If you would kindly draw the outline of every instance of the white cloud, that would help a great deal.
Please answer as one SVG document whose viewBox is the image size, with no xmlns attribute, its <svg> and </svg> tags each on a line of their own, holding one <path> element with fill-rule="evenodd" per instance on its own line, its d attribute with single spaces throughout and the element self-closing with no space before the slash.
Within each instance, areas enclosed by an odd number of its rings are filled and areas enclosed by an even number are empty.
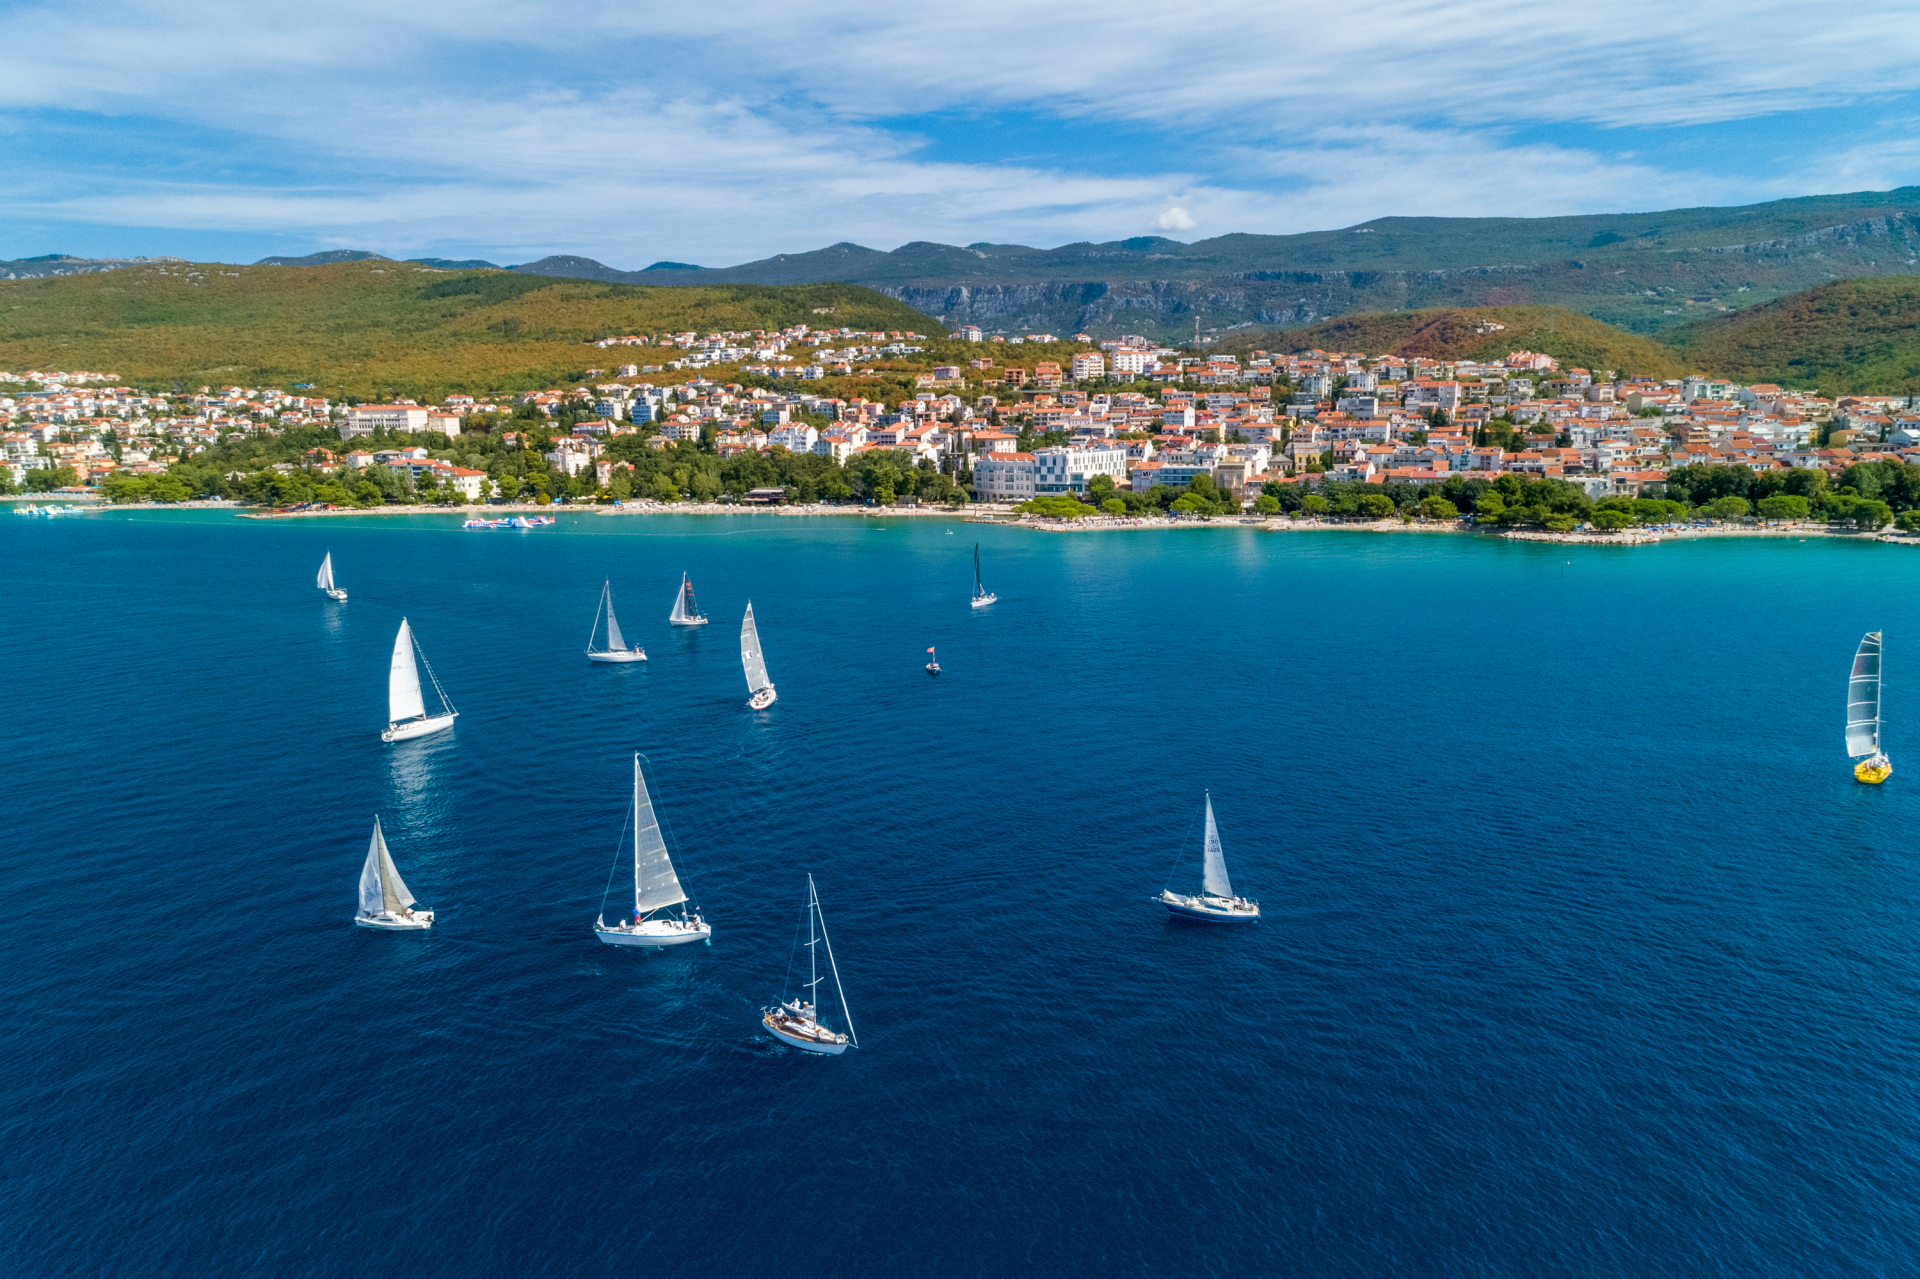
<svg viewBox="0 0 1920 1279">
<path fill-rule="evenodd" d="M 1512 136 L 1556 122 L 1663 127 L 1734 118 L 1920 86 L 1920 26 L 1883 0 L 1836 11 L 1777 0 L 1683 7 L 1625 0 L 1597 24 L 1588 11 L 1509 0 L 1371 0 L 1334 10 L 1302 3 L 1028 7 L 1004 0 L 922 10 L 857 0 L 821 12 L 763 0 L 721 6 L 420 0 L 405 6 L 346 0 L 320 8 L 273 0 L 107 0 L 84 8 L 14 5 L 0 17 L 0 108 L 63 111 L 110 136 L 125 115 L 161 122 L 151 136 L 198 127 L 284 157 L 283 179 L 154 180 L 168 165 L 67 164 L 22 177 L 0 201 L 12 216 L 127 225 L 298 231 L 322 243 L 519 258 L 574 251 L 633 266 L 666 256 L 720 264 L 847 239 L 888 247 L 909 239 L 1055 242 L 1192 230 L 1278 232 L 1334 227 L 1386 214 L 1544 214 L 1698 204 L 1909 181 L 1920 161 L 1900 123 L 1756 177 L 1721 171 L 1706 151 L 1690 171 Z M 1034 162 L 955 161 L 885 125 L 894 115 L 964 109 L 1019 117 L 1026 140 L 1060 120 L 1079 130 L 1161 128 L 1180 141 L 1135 148 L 1132 172 L 1083 159 L 1072 141 Z M 1165 164 L 1138 163 L 1161 146 Z"/>
</svg>

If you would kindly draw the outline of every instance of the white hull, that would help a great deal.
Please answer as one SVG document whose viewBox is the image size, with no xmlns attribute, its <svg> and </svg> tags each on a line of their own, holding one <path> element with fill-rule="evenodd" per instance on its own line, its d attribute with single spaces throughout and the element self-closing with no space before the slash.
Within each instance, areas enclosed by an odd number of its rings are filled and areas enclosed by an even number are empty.
<svg viewBox="0 0 1920 1279">
<path fill-rule="evenodd" d="M 389 743 L 432 734 L 450 728 L 457 716 L 456 712 L 390 724 L 381 734 L 382 741 Z"/>
<path fill-rule="evenodd" d="M 825 1055 L 841 1055 L 849 1045 L 843 1038 L 838 1042 L 822 1041 L 789 1031 L 771 1015 L 763 1015 L 763 1026 L 769 1034 L 781 1042 L 804 1051 Z"/>
<path fill-rule="evenodd" d="M 971 607 L 976 609 L 985 607 L 997 601 L 997 595 L 990 593 L 983 595 L 974 597 L 971 602 Z"/>
<path fill-rule="evenodd" d="M 430 911 L 417 911 L 407 910 L 398 915 L 385 911 L 373 916 L 357 915 L 353 922 L 360 927 L 392 931 L 412 931 L 430 929 L 434 920 L 434 913 Z"/>
<path fill-rule="evenodd" d="M 636 662 L 643 662 L 648 660 L 644 650 L 631 650 L 629 651 L 587 651 L 589 661 L 618 664 Z"/>
<path fill-rule="evenodd" d="M 631 946 L 653 949 L 710 940 L 711 926 L 697 917 L 692 921 L 665 919 L 651 919 L 635 924 L 606 925 L 602 922 L 596 924 L 595 932 L 601 942 L 614 945 Z"/>
<path fill-rule="evenodd" d="M 695 626 L 703 626 L 708 624 L 708 619 L 704 617 L 692 619 L 669 619 L 671 625 L 692 627 Z"/>
<path fill-rule="evenodd" d="M 1242 898 L 1226 898 L 1208 895 L 1186 896 L 1168 890 L 1163 892 L 1159 899 L 1175 917 L 1221 923 L 1253 922 L 1260 918 L 1260 908 L 1258 904 Z"/>
<path fill-rule="evenodd" d="M 772 685 L 768 685 L 751 696 L 747 704 L 752 709 L 761 710 L 765 709 L 774 703 L 777 699 L 776 691 Z"/>
<path fill-rule="evenodd" d="M 342 589 L 335 588 L 326 590 L 325 593 L 329 598 L 339 602 L 346 602 L 348 598 L 347 592 Z"/>
</svg>

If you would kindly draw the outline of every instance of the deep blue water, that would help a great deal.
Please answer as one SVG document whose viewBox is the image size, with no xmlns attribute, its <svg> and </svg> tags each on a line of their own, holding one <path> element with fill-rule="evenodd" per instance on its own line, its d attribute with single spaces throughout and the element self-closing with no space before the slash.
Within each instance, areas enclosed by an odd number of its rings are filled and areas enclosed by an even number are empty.
<svg viewBox="0 0 1920 1279">
<path fill-rule="evenodd" d="M 1554 548 L 1475 539 L 1203 529 L 1062 536 L 925 521 L 570 518 L 539 532 L 462 532 L 440 518 L 247 522 L 216 514 L 0 519 L 9 741 L 0 880 L 13 907 L 0 940 L 0 1269 L 19 1275 L 872 1275 L 1907 1275 L 1920 1270 L 1915 1074 L 1920 1067 L 1920 732 L 1920 553 L 1888 546 L 1736 541 L 1630 549 Z M 714 944 L 650 955 L 597 946 L 590 932 L 618 842 L 633 750 L 640 749 Z M 758 1034 L 757 1009 L 781 991 L 808 871 L 817 876 L 862 1048 L 831 1060 L 779 1048 Z M 1195 817 L 1211 787 L 1236 888 L 1264 902 L 1263 923 L 1222 932 L 1172 924 L 1151 901 L 1185 844 L 1179 884 L 1196 882 Z M 1861 632 L 1888 631 L 1890 783 L 1855 785 L 1841 747 L 1845 669 Z M 386 656 L 403 612 L 462 715 L 449 735 L 383 747 Z M 375 812 L 435 930 L 411 937 L 352 928 L 355 881 Z M 580 652 L 606 577 L 648 665 L 595 667 Z M 735 635 L 751 596 L 781 700 L 764 716 L 746 710 Z M 683 568 L 715 624 L 689 633 L 664 624 Z M 975 536 L 1000 603 L 968 609 Z M 311 586 L 327 549 L 352 602 L 331 606 Z"/>
</svg>

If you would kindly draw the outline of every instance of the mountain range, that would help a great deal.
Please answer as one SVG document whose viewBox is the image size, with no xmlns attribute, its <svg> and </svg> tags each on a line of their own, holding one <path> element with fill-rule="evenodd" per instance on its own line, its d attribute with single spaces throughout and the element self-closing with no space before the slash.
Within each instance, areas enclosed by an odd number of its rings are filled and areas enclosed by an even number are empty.
<svg viewBox="0 0 1920 1279">
<path fill-rule="evenodd" d="M 715 269 L 666 260 L 637 271 L 623 271 L 584 256 L 555 256 L 502 268 L 524 274 L 645 285 L 852 283 L 871 287 L 953 327 L 971 322 L 991 332 L 1140 333 L 1163 340 L 1250 329 L 1295 329 L 1347 314 L 1462 307 L 1556 304 L 1635 332 L 1654 334 L 1844 278 L 1905 274 L 1920 266 L 1920 186 L 1895 190 L 1806 197 L 1747 206 L 1545 218 L 1382 218 L 1343 229 L 1288 235 L 1234 234 L 1188 243 L 1152 236 L 1041 249 L 1018 245 L 910 243 L 888 252 L 847 243 Z M 78 274 L 123 268 L 145 259 L 84 259 L 56 256 L 0 263 L 0 277 Z M 381 257 L 365 250 L 340 250 L 294 258 L 275 256 L 257 265 L 311 266 Z M 437 269 L 486 269 L 483 260 L 407 259 Z"/>
</svg>

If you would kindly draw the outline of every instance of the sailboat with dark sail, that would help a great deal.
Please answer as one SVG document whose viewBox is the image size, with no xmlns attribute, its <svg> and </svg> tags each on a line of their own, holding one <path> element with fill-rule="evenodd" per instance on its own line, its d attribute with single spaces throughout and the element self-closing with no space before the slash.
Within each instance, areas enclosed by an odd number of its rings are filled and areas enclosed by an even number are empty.
<svg viewBox="0 0 1920 1279">
<path fill-rule="evenodd" d="M 708 618 L 699 611 L 688 575 L 683 571 L 683 580 L 674 605 L 669 617 L 669 624 L 679 626 L 699 626 L 708 624 Z"/>
<path fill-rule="evenodd" d="M 1204 812 L 1203 877 L 1202 893 L 1184 896 L 1166 887 L 1158 898 L 1173 917 L 1210 923 L 1226 924 L 1256 921 L 1261 916 L 1258 903 L 1234 894 L 1227 871 L 1209 794 L 1206 798 Z"/>
<path fill-rule="evenodd" d="M 997 601 L 997 594 L 986 591 L 982 583 L 980 568 L 980 557 L 979 544 L 977 541 L 973 553 L 976 582 L 976 587 L 971 603 L 971 608 L 981 608 L 989 605 Z"/>
</svg>

